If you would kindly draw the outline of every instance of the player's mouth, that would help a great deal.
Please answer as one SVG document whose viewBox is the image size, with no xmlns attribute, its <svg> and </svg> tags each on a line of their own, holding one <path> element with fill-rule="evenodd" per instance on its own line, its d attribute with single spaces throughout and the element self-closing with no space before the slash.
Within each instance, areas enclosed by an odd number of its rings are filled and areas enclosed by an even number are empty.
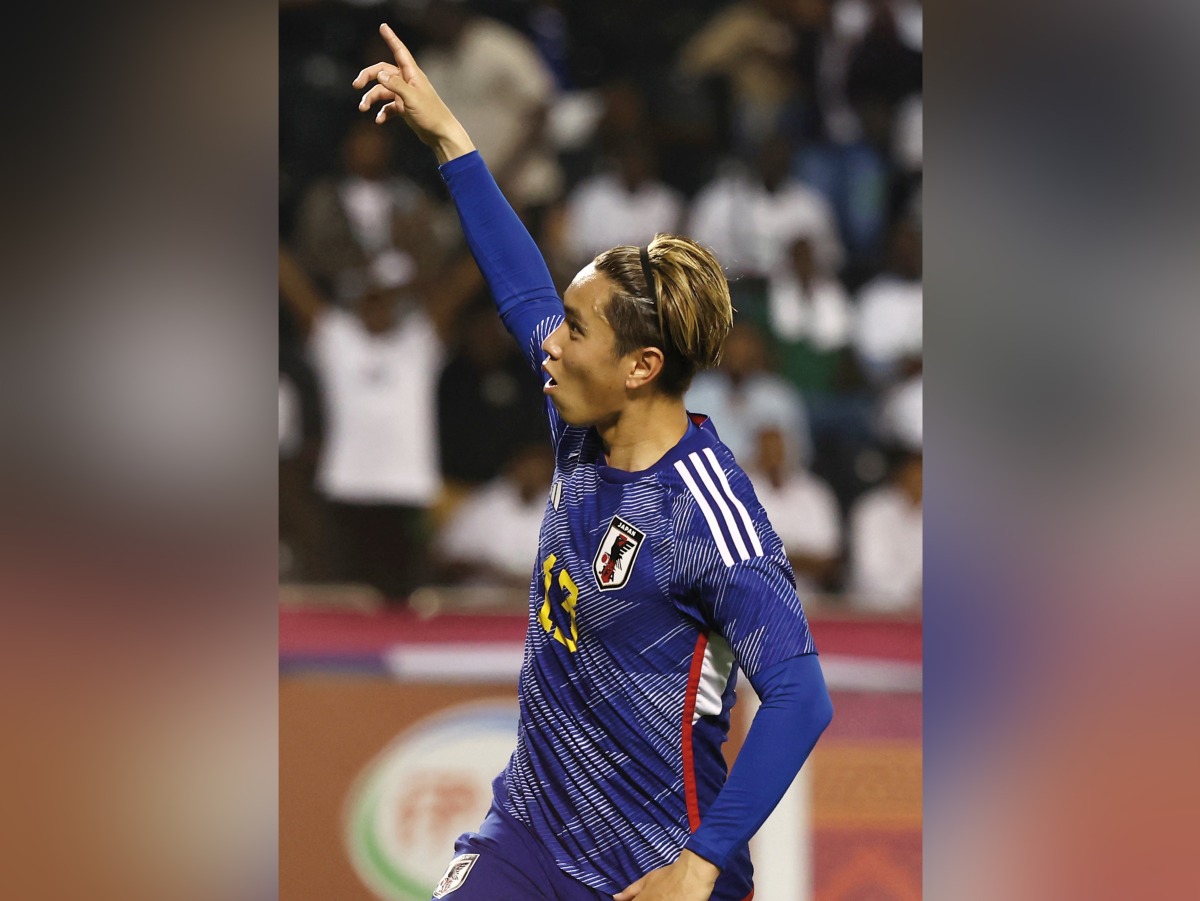
<svg viewBox="0 0 1200 901">
<path fill-rule="evenodd" d="M 543 393 L 548 394 L 558 387 L 558 383 L 555 377 L 550 372 L 546 365 L 542 364 L 542 369 L 548 379 L 543 388 Z"/>
</svg>

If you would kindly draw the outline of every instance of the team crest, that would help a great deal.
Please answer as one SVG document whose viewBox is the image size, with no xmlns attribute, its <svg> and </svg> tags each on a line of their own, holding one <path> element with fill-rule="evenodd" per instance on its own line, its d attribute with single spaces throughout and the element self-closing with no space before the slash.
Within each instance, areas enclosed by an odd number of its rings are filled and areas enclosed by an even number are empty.
<svg viewBox="0 0 1200 901">
<path fill-rule="evenodd" d="M 593 573 L 600 590 L 615 590 L 623 587 L 628 581 L 641 546 L 645 538 L 645 533 L 618 516 L 614 516 L 601 542 L 593 562 Z"/>
<path fill-rule="evenodd" d="M 441 898 L 461 887 L 478 858 L 479 854 L 463 854 L 454 858 L 450 863 L 445 873 L 431 896 L 436 899 Z"/>
</svg>

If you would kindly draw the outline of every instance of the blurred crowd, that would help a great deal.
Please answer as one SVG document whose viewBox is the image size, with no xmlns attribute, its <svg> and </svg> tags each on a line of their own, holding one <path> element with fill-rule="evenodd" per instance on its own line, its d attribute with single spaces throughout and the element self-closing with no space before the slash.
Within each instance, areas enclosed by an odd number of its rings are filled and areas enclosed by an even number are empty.
<svg viewBox="0 0 1200 901">
<path fill-rule="evenodd" d="M 553 466 L 540 383 L 498 321 L 429 152 L 399 122 L 377 128 L 349 84 L 362 67 L 390 57 L 376 27 L 391 23 L 468 131 L 545 255 L 561 291 L 594 254 L 617 244 L 644 244 L 657 232 L 684 232 L 713 249 L 728 273 L 736 315 L 721 367 L 697 377 L 685 398 L 689 410 L 708 414 L 753 483 L 792 560 L 802 595 L 864 611 L 919 612 L 922 582 L 922 8 L 919 0 L 608 0 L 601 4 L 562 0 L 292 0 L 280 12 L 280 577 L 283 582 L 368 584 L 399 604 L 423 584 L 526 588 Z"/>
</svg>

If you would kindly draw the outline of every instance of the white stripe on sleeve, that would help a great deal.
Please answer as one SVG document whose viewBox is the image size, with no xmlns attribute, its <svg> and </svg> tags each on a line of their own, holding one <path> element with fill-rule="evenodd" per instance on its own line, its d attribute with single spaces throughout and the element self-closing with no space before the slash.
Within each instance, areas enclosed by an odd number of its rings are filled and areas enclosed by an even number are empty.
<svg viewBox="0 0 1200 901">
<path fill-rule="evenodd" d="M 742 560 L 750 559 L 750 555 L 745 542 L 735 520 L 732 512 L 713 480 L 698 452 L 693 452 L 688 456 L 698 475 L 708 489 L 711 498 L 719 508 L 733 538 Z"/>
<path fill-rule="evenodd" d="M 746 508 L 732 491 L 725 474 L 718 462 L 711 448 L 705 448 L 704 453 L 711 462 L 725 493 L 738 510 L 745 525 L 752 544 L 758 556 L 763 555 L 763 550 L 755 528 Z"/>
<path fill-rule="evenodd" d="M 712 510 L 704 498 L 694 480 L 682 460 L 678 460 L 674 465 L 695 499 L 710 528 L 721 556 L 727 566 L 733 566 L 734 560 L 724 539 Z"/>
</svg>

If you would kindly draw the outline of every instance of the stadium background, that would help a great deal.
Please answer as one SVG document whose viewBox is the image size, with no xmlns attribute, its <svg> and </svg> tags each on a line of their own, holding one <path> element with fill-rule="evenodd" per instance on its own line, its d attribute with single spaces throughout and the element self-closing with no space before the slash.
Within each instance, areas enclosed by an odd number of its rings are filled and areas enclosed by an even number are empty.
<svg viewBox="0 0 1200 901">
<path fill-rule="evenodd" d="M 723 254 L 750 359 L 746 372 L 720 372 L 704 396 L 726 404 L 746 438 L 744 467 L 759 465 L 764 431 L 780 435 L 782 481 L 824 485 L 795 497 L 832 497 L 835 514 L 820 539 L 797 532 L 794 561 L 806 580 L 806 604 L 830 677 L 837 715 L 812 762 L 755 847 L 760 900 L 920 897 L 921 623 L 920 596 L 920 183 L 921 6 L 884 0 L 625 3 L 451 3 L 523 35 L 549 89 L 518 90 L 533 136 L 521 151 L 549 160 L 551 176 L 532 178 L 519 207 L 564 287 L 585 251 L 571 218 L 588 200 L 642 225 L 673 214 L 668 230 L 692 231 L 724 193 L 753 198 L 771 180 L 770 200 L 747 205 L 718 237 L 766 238 Z M 283 898 L 417 897 L 423 854 L 435 869 L 450 855 L 440 833 L 478 817 L 480 775 L 470 768 L 473 747 L 484 760 L 497 714 L 463 704 L 511 700 L 527 594 L 502 566 L 504 554 L 472 560 L 445 534 L 517 535 L 520 484 L 538 482 L 539 421 L 511 403 L 511 361 L 486 321 L 486 292 L 473 276 L 429 152 L 397 124 L 383 148 L 356 134 L 355 72 L 385 55 L 375 28 L 389 20 L 422 61 L 436 49 L 436 5 L 321 1 L 282 4 L 280 16 L 280 251 L 303 277 L 280 283 L 280 654 L 280 885 Z M 366 296 L 383 297 L 401 311 L 420 308 L 430 272 L 458 287 L 437 372 L 400 378 L 405 391 L 429 394 L 407 427 L 436 452 L 434 490 L 407 497 L 339 498 L 320 475 L 340 401 L 305 345 L 294 293 L 307 290 L 331 310 L 357 311 Z M 385 508 L 369 527 L 383 548 L 415 548 L 391 574 L 339 551 L 362 525 L 346 507 Z M 376 808 L 375 869 L 354 842 L 364 787 L 390 754 L 403 758 Z M 419 734 L 458 711 L 468 722 L 462 765 L 419 758 Z M 805 245 L 824 282 L 828 324 L 795 299 L 794 246 Z M 640 164 L 645 191 L 623 197 L 596 177 Z M 379 197 L 388 197 L 398 216 L 384 241 L 367 226 Z M 503 427 L 464 441 L 489 416 Z M 493 108 L 511 116 L 498 78 Z M 537 85 L 539 78 L 516 72 L 513 83 Z M 754 701 L 746 689 L 740 725 Z"/>
</svg>

